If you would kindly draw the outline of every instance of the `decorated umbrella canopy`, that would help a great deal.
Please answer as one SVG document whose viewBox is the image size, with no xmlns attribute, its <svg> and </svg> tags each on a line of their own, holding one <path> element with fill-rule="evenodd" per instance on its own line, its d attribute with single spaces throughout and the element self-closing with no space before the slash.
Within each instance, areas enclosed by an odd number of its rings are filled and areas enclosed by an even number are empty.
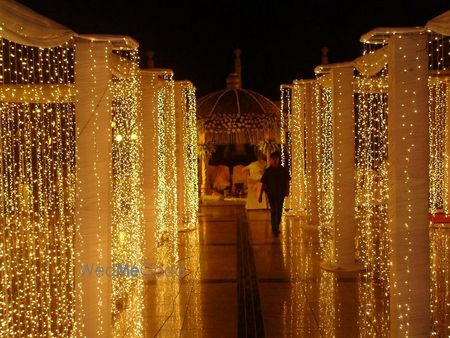
<svg viewBox="0 0 450 338">
<path fill-rule="evenodd" d="M 197 110 L 199 125 L 199 132 L 204 135 L 204 140 L 213 142 L 216 144 L 256 144 L 262 140 L 271 139 L 279 143 L 279 108 L 271 101 L 259 93 L 249 90 L 240 88 L 240 79 L 237 73 L 231 73 L 227 79 L 227 88 L 207 95 L 198 100 L 197 105 Z"/>
</svg>

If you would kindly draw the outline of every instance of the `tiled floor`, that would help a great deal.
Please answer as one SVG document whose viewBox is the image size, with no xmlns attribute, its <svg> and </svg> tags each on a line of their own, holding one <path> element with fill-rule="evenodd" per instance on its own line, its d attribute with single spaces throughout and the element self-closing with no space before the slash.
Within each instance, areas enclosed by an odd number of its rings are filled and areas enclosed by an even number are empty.
<svg viewBox="0 0 450 338">
<path fill-rule="evenodd" d="M 265 211 L 243 211 L 243 206 L 232 205 L 226 206 L 201 206 L 199 228 L 194 231 L 180 233 L 179 254 L 180 260 L 178 264 L 184 264 L 186 275 L 182 278 L 172 277 L 156 278 L 147 282 L 145 288 L 145 337 L 229 337 L 262 336 L 256 328 L 260 325 L 265 337 L 379 337 L 388 336 L 388 325 L 383 314 L 387 311 L 384 298 L 357 273 L 330 273 L 320 268 L 318 252 L 318 233 L 313 229 L 302 226 L 301 220 L 285 217 L 282 224 L 280 238 L 274 238 L 270 230 L 270 214 Z M 440 254 L 439 264 L 444 264 L 435 275 L 440 284 L 436 293 L 439 299 L 437 306 L 440 312 L 441 333 L 449 324 L 446 312 L 449 307 L 448 280 L 449 268 L 448 263 L 450 230 L 440 231 L 436 249 Z M 258 286 L 252 291 L 252 281 Z M 239 218 L 248 220 L 242 223 Z M 242 226 L 247 232 L 242 232 Z"/>
</svg>

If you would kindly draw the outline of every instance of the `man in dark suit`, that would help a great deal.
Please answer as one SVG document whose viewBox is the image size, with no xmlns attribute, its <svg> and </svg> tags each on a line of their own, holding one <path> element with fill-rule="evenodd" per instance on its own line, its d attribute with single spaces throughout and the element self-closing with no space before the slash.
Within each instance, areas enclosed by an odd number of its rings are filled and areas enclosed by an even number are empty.
<svg viewBox="0 0 450 338">
<path fill-rule="evenodd" d="M 271 210 L 271 217 L 272 231 L 275 237 L 280 233 L 279 229 L 283 208 L 284 199 L 289 193 L 289 184 L 290 178 L 288 170 L 284 167 L 280 165 L 280 154 L 278 151 L 271 153 L 269 161 L 270 166 L 265 171 L 261 179 L 261 183 L 263 184 L 259 198 L 260 204 L 262 200 L 262 192 L 265 191 L 268 197 Z"/>
</svg>

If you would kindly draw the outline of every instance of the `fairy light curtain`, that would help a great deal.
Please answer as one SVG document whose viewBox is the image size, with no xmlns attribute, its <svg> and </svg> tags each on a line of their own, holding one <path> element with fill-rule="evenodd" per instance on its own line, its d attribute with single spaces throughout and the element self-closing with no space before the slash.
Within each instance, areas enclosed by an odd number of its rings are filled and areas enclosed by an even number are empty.
<svg viewBox="0 0 450 338">
<path fill-rule="evenodd" d="M 136 148 L 140 143 L 139 125 L 136 120 L 138 98 L 136 92 L 136 60 L 135 41 L 127 37 L 78 36 L 75 47 L 76 67 L 75 82 L 77 89 L 76 111 L 77 131 L 77 176 L 78 196 L 76 206 L 77 221 L 80 231 L 77 238 L 76 251 L 80 265 L 88 265 L 103 269 L 103 276 L 82 274 L 81 268 L 77 268 L 77 295 L 83 295 L 77 304 L 77 316 L 84 324 L 83 332 L 88 336 L 97 335 L 113 336 L 118 335 L 129 325 L 134 325 L 137 331 L 142 329 L 142 316 L 137 316 L 127 322 L 124 318 L 133 310 L 122 311 L 128 306 L 133 305 L 136 311 L 143 308 L 134 302 L 133 291 L 140 288 L 131 288 L 127 277 L 110 278 L 105 276 L 108 272 L 108 267 L 136 263 L 141 255 L 142 218 L 138 214 L 137 208 L 141 207 L 143 203 L 138 201 L 139 192 L 137 179 L 140 175 Z M 125 198 L 124 188 L 125 184 L 129 184 Z M 125 150 L 121 147 L 122 143 L 129 147 Z M 125 289 L 131 293 L 123 297 Z M 132 163 L 126 161 L 137 161 Z"/>
<path fill-rule="evenodd" d="M 155 241 L 155 248 L 159 254 L 153 258 L 163 265 L 176 263 L 178 259 L 178 228 L 179 216 L 178 203 L 177 146 L 175 95 L 175 82 L 173 78 L 173 71 L 161 69 L 152 69 L 143 71 L 143 78 L 147 82 L 143 85 L 145 97 L 144 106 L 144 139 L 146 152 L 144 162 L 146 182 L 144 188 L 146 192 L 146 197 L 152 198 L 146 202 L 146 223 L 151 226 L 147 221 L 154 218 L 155 222 L 153 233 L 147 232 L 148 236 L 152 236 Z M 155 208 L 148 208 L 148 204 L 153 201 Z"/>
<path fill-rule="evenodd" d="M 304 213 L 305 205 L 305 184 L 306 180 L 305 175 L 305 155 L 306 151 L 305 146 L 305 130 L 306 96 L 306 89 L 305 85 L 295 80 L 292 87 L 292 108 L 288 123 L 291 137 L 290 144 L 290 165 L 291 163 L 290 171 L 291 177 L 289 206 L 293 215 L 299 216 Z"/>
<path fill-rule="evenodd" d="M 285 85 L 280 85 L 280 125 L 281 165 L 289 169 L 289 173 L 292 178 L 292 167 L 291 163 L 292 149 L 291 124 L 292 102 L 292 85 Z M 291 190 L 289 196 L 285 199 L 284 206 L 285 209 L 290 210 L 291 208 Z M 292 190 L 292 184 L 289 189 Z"/>
<path fill-rule="evenodd" d="M 388 122 L 387 65 L 386 47 L 380 48 L 370 44 L 364 44 L 364 55 L 354 62 L 358 71 L 355 80 L 354 90 L 355 94 L 355 131 L 356 195 L 356 220 L 357 224 L 356 251 L 357 257 L 365 267 L 364 278 L 359 285 L 361 301 L 360 312 L 365 314 L 362 318 L 362 326 L 371 328 L 371 322 L 377 322 L 378 326 L 374 333 L 383 336 L 388 336 L 389 328 L 389 298 L 383 297 L 381 301 L 375 302 L 377 291 L 384 295 L 389 295 L 390 231 L 388 225 L 388 179 L 387 162 L 388 158 L 387 143 Z"/>
<path fill-rule="evenodd" d="M 322 260 L 328 262 L 333 262 L 334 253 L 334 228 L 333 224 L 334 202 L 333 154 L 332 94 L 329 75 L 322 75 L 317 78 L 314 89 L 315 101 L 314 113 L 315 117 L 316 137 L 316 151 L 317 173 L 316 177 L 318 194 L 317 198 L 318 202 L 318 222 L 320 245 L 320 252 Z"/>
<path fill-rule="evenodd" d="M 180 215 L 180 225 L 181 229 L 192 229 L 197 226 L 199 198 L 198 191 L 198 144 L 195 88 L 189 81 L 176 81 L 175 84 L 176 115 L 177 123 L 176 127 L 177 131 L 177 159 L 178 175 L 177 179 L 178 183 L 178 207 Z"/>
<path fill-rule="evenodd" d="M 290 168 L 290 156 L 289 156 L 291 149 L 290 123 L 292 93 L 292 85 L 280 85 L 280 128 L 281 160 L 281 165 L 285 166 Z"/>
<path fill-rule="evenodd" d="M 429 247 L 428 232 L 429 180 L 428 169 L 429 136 L 427 110 L 427 78 L 428 74 L 426 48 L 427 37 L 421 27 L 413 28 L 379 28 L 361 36 L 361 42 L 380 45 L 387 44 L 388 76 L 388 167 L 388 219 L 391 245 L 389 265 L 390 275 L 389 291 L 390 303 L 390 335 L 408 336 L 412 332 L 417 335 L 429 335 L 429 325 L 427 321 L 430 316 L 429 299 Z"/>
<path fill-rule="evenodd" d="M 316 118 L 314 109 L 316 108 L 314 91 L 315 85 L 315 80 L 302 80 L 301 82 L 304 87 L 305 93 L 305 103 L 304 101 L 305 109 L 305 172 L 304 176 L 305 182 L 305 206 L 308 223 L 317 227 L 318 221 L 317 189 L 316 171 L 317 173 L 316 154 L 316 143 L 315 145 L 316 137 Z"/>
<path fill-rule="evenodd" d="M 449 156 L 450 148 L 449 129 L 450 105 L 449 101 L 450 93 L 450 57 L 448 53 L 450 49 L 450 11 L 447 12 L 429 21 L 426 26 L 429 32 L 428 46 L 429 76 L 428 80 L 429 98 L 430 148 L 430 210 L 432 214 L 440 212 L 449 213 Z M 430 252 L 431 268 L 431 296 L 432 336 L 448 336 L 450 332 L 450 288 L 449 284 L 450 274 L 450 267 L 448 253 L 450 246 L 450 237 L 448 231 L 448 224 L 433 222 L 430 226 L 430 238 L 431 248 Z"/>
<path fill-rule="evenodd" d="M 450 143 L 448 134 L 449 122 L 449 91 L 450 73 L 448 69 L 450 65 L 450 58 L 448 54 L 450 43 L 450 37 L 435 33 L 431 33 L 428 43 L 428 49 L 430 76 L 428 81 L 429 97 L 428 103 L 429 109 L 430 154 L 430 212 L 434 214 L 440 212 L 449 213 L 449 202 L 450 198 L 449 191 L 449 161 Z"/>
<path fill-rule="evenodd" d="M 449 164 L 448 162 L 449 158 L 448 153 L 449 149 L 448 144 L 448 115 L 447 108 L 448 86 L 448 81 L 444 78 L 436 76 L 431 76 L 428 81 L 429 97 L 429 119 L 430 141 L 430 165 L 429 163 L 430 179 L 429 204 L 430 213 L 434 214 L 440 212 L 449 213 Z"/>
<path fill-rule="evenodd" d="M 74 52 L 69 33 L 56 42 L 60 46 L 36 46 L 25 45 L 6 39 L 18 37 L 8 31 L 15 31 L 15 27 L 3 26 L 10 21 L 2 21 L 0 44 L 0 208 L 0 284 L 0 335 L 4 337 L 29 336 L 75 336 L 80 329 L 74 318 L 76 297 L 74 277 L 75 259 L 74 242 L 77 229 L 75 222 L 76 177 L 75 166 L 75 114 L 73 85 L 74 81 Z M 2 1 L 0 15 L 6 15 L 5 7 L 14 3 Z M 22 42 L 29 42 L 31 39 L 16 39 Z"/>
<path fill-rule="evenodd" d="M 111 83 L 112 103 L 112 207 L 112 233 L 111 237 L 112 265 L 126 262 L 132 266 L 140 266 L 143 261 L 143 242 L 144 234 L 142 210 L 143 206 L 142 175 L 142 130 L 139 105 L 140 93 L 138 54 L 137 49 L 126 51 L 115 51 L 115 55 L 119 57 L 119 61 L 115 68 Z M 143 278 L 113 278 L 112 292 L 114 336 L 121 336 L 125 334 L 133 336 L 141 336 L 143 332 L 143 319 L 142 315 L 143 303 Z"/>
</svg>

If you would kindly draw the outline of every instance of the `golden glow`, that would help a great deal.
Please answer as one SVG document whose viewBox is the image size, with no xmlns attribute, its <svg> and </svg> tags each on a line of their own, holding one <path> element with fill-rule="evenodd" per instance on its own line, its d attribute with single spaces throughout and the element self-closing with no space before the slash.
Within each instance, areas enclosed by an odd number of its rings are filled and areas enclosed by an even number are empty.
<svg viewBox="0 0 450 338">
<path fill-rule="evenodd" d="M 182 165 L 181 179 L 182 183 L 181 209 L 181 220 L 187 229 L 191 229 L 197 227 L 198 217 L 199 196 L 198 193 L 198 148 L 197 141 L 198 137 L 197 132 L 196 103 L 195 88 L 190 82 L 183 82 L 181 85 L 181 113 L 180 111 L 181 122 L 178 126 L 177 134 L 181 134 L 180 154 Z"/>
<path fill-rule="evenodd" d="M 333 223 L 334 205 L 333 151 L 333 140 L 332 93 L 331 89 L 325 85 L 320 77 L 315 84 L 314 88 L 315 96 L 315 100 L 316 136 L 316 152 L 317 174 L 318 204 L 319 228 L 320 250 L 322 260 L 327 263 L 334 263 L 334 227 Z"/>
<path fill-rule="evenodd" d="M 429 98 L 428 97 L 429 116 L 430 148 L 430 162 L 429 166 L 430 172 L 430 213 L 443 212 L 449 215 L 449 179 L 449 133 L 450 117 L 449 104 L 450 90 L 447 66 L 450 60 L 449 48 L 450 44 L 450 37 L 435 34 L 431 34 L 429 40 L 429 59 L 430 71 L 434 74 L 428 78 Z M 447 224 L 430 224 L 430 263 L 431 277 L 430 294 L 432 322 L 431 337 L 446 337 L 450 335 L 450 265 L 449 261 L 450 243 L 450 230 Z"/>
<path fill-rule="evenodd" d="M 385 67 L 377 77 L 372 78 L 358 75 L 356 79 L 356 121 L 356 217 L 357 225 L 356 248 L 356 254 L 359 261 L 363 264 L 365 269 L 364 276 L 359 285 L 360 297 L 360 318 L 363 318 L 362 327 L 371 327 L 370 323 L 376 322 L 378 327 L 377 332 L 384 336 L 389 332 L 389 302 L 390 232 L 388 224 L 388 213 L 387 205 L 389 197 L 388 191 L 387 144 L 387 122 L 388 110 L 386 89 L 384 85 L 387 77 L 387 67 Z M 375 281 L 378 281 L 378 288 L 388 301 L 377 304 L 375 296 Z"/>
<path fill-rule="evenodd" d="M 120 60 L 123 64 L 132 63 L 131 72 L 127 78 L 121 78 L 113 77 L 111 84 L 112 100 L 112 120 L 114 124 L 113 132 L 112 159 L 112 192 L 112 238 L 111 245 L 113 266 L 126 263 L 132 266 L 140 266 L 143 261 L 143 240 L 144 236 L 143 221 L 143 211 L 142 170 L 143 165 L 142 150 L 142 133 L 139 115 L 140 111 L 140 99 L 139 95 L 140 85 L 138 73 L 138 50 L 127 51 L 127 55 L 121 55 Z M 143 335 L 143 319 L 142 315 L 143 303 L 143 278 L 118 277 L 112 279 L 112 291 L 113 335 L 118 336 L 126 335 L 135 337 Z"/>
<path fill-rule="evenodd" d="M 290 189 L 291 193 L 290 202 L 290 207 L 294 215 L 299 216 L 303 214 L 305 207 L 305 181 L 306 183 L 305 174 L 305 113 L 306 91 L 305 85 L 295 80 L 292 89 L 292 111 L 290 115 L 289 124 L 288 122 L 291 138 L 291 150 L 290 154 L 291 180 Z"/>
<path fill-rule="evenodd" d="M 431 258 L 431 302 L 432 324 L 432 336 L 443 337 L 450 335 L 450 260 L 449 256 L 450 248 L 450 228 L 444 224 L 438 225 L 434 225 L 430 228 Z"/>
<path fill-rule="evenodd" d="M 157 147 L 157 161 L 156 165 L 157 169 L 156 214 L 156 242 L 158 247 L 164 247 L 167 253 L 163 255 L 167 261 L 167 264 L 175 264 L 178 260 L 178 212 L 176 152 L 176 127 L 175 104 L 173 72 L 156 72 L 152 74 L 153 78 L 152 81 L 154 90 L 153 101 L 153 106 L 156 111 L 151 112 L 157 119 L 156 123 L 157 129 L 156 137 Z"/>
<path fill-rule="evenodd" d="M 280 85 L 280 93 L 281 97 L 280 102 L 281 106 L 280 111 L 280 132 L 281 154 L 281 165 L 286 166 L 291 169 L 290 163 L 291 141 L 289 125 L 290 118 L 291 112 L 291 103 L 292 85 Z"/>
<path fill-rule="evenodd" d="M 448 189 L 449 181 L 448 173 L 449 169 L 449 158 L 447 146 L 448 142 L 448 130 L 447 103 L 448 83 L 444 80 L 439 80 L 439 78 L 430 78 L 428 83 L 429 93 L 429 100 L 428 104 L 429 110 L 430 155 L 429 172 L 430 170 L 430 189 L 429 196 L 430 212 L 435 213 L 441 211 L 449 213 Z"/>
<path fill-rule="evenodd" d="M 0 38 L 0 98 L 0 204 L 0 337 L 32 336 L 37 337 L 60 336 L 72 336 L 77 334 L 79 326 L 74 317 L 76 296 L 74 279 L 76 255 L 74 251 L 74 243 L 77 226 L 75 222 L 76 177 L 75 166 L 75 108 L 73 102 L 73 49 L 69 48 L 71 42 L 55 48 L 45 49 L 20 45 Z M 12 87 L 25 89 L 11 92 Z M 57 89 L 66 88 L 59 93 Z"/>
</svg>

